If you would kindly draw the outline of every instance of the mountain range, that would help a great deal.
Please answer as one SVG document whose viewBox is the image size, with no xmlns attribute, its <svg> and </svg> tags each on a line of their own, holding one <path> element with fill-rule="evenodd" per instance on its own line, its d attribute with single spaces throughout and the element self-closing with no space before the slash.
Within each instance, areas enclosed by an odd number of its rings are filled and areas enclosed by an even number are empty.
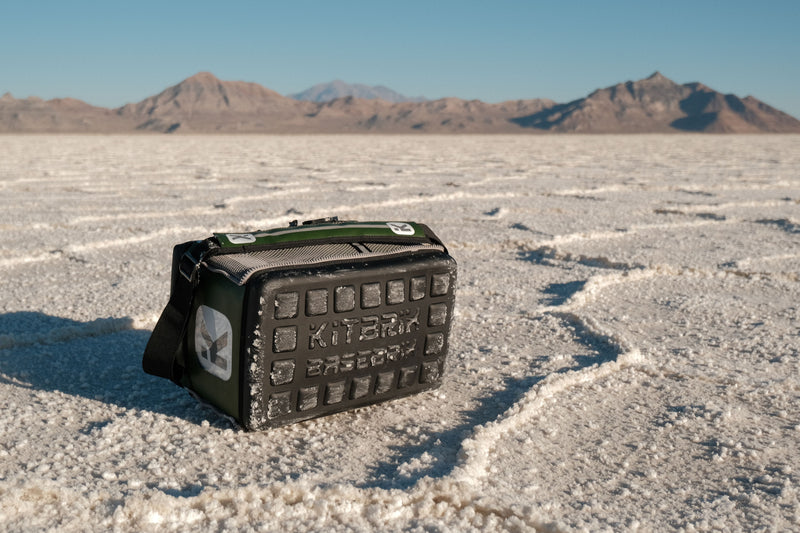
<svg viewBox="0 0 800 533">
<path fill-rule="evenodd" d="M 370 86 L 362 84 L 349 84 L 339 79 L 328 83 L 318 84 L 304 91 L 288 95 L 289 97 L 297 100 L 310 101 L 319 103 L 328 102 L 340 98 L 351 96 L 357 98 L 373 100 L 378 99 L 393 103 L 410 102 L 423 102 L 427 100 L 423 97 L 407 97 L 384 86 Z"/>
<path fill-rule="evenodd" d="M 388 89 L 360 86 L 364 92 L 339 96 L 349 85 L 335 82 L 288 97 L 255 83 L 220 80 L 210 73 L 201 72 L 144 100 L 114 109 L 98 107 L 70 98 L 44 100 L 34 97 L 17 99 L 7 93 L 0 98 L 0 133 L 114 133 L 137 132 L 188 133 L 396 133 L 424 132 L 435 133 L 644 133 L 691 132 L 728 133 L 800 133 L 800 121 L 754 98 L 720 93 L 700 83 L 678 84 L 657 72 L 645 79 L 623 83 L 597 90 L 585 97 L 564 104 L 541 98 L 492 103 L 454 98 L 410 101 Z"/>
</svg>

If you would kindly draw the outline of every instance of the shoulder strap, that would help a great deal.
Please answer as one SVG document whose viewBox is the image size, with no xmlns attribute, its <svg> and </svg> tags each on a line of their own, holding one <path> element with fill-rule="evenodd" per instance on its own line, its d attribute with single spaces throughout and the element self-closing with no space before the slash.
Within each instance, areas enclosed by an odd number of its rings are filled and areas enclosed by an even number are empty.
<svg viewBox="0 0 800 533">
<path fill-rule="evenodd" d="M 199 265 L 204 257 L 213 246 L 210 238 L 203 241 L 190 242 L 178 245 L 173 249 L 173 267 L 169 302 L 162 313 L 145 348 L 142 365 L 146 373 L 169 379 L 179 385 L 185 368 L 185 362 L 183 354 L 183 344 L 198 278 Z"/>
</svg>

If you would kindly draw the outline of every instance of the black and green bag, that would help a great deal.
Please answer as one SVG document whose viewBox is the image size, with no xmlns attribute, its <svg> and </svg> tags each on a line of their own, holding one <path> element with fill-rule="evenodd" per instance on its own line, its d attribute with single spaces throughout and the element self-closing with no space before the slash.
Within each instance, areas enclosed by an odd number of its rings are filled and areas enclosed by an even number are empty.
<svg viewBox="0 0 800 533">
<path fill-rule="evenodd" d="M 436 387 L 441 383 L 453 310 L 457 265 L 441 242 L 426 225 L 409 222 L 340 222 L 334 217 L 253 233 L 216 234 L 208 239 L 180 244 L 173 249 L 171 297 L 155 328 L 144 353 L 143 368 L 147 373 L 167 378 L 192 391 L 237 420 L 245 429 L 256 430 L 277 426 L 404 396 Z"/>
</svg>

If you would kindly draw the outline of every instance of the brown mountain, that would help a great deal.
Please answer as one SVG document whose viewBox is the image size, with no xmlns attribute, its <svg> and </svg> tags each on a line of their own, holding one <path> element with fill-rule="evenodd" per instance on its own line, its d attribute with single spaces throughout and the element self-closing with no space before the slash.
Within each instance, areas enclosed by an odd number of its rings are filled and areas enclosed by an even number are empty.
<svg viewBox="0 0 800 533">
<path fill-rule="evenodd" d="M 293 100 L 255 83 L 235 81 L 222 81 L 208 72 L 201 72 L 161 92 L 138 103 L 126 105 L 116 110 L 119 116 L 129 118 L 136 122 L 136 129 L 169 132 L 284 132 L 305 131 L 305 115 L 317 107 L 312 103 Z"/>
<path fill-rule="evenodd" d="M 554 132 L 611 133 L 671 132 L 681 131 L 721 133 L 755 133 L 760 132 L 793 133 L 800 132 L 800 121 L 750 96 L 743 99 L 731 94 L 724 95 L 698 83 L 678 84 L 656 72 L 648 78 L 634 82 L 627 82 L 595 91 L 585 98 L 554 106 L 537 113 L 513 119 L 515 123 L 525 128 Z"/>
<path fill-rule="evenodd" d="M 442 133 L 619 133 L 696 132 L 734 133 L 769 132 L 800 132 L 800 121 L 750 96 L 742 99 L 734 95 L 723 95 L 699 83 L 678 84 L 657 73 L 645 79 L 598 90 L 584 98 L 560 105 L 545 99 L 520 100 L 491 104 L 480 101 L 445 98 L 431 101 L 394 103 L 377 99 L 361 99 L 350 96 L 321 103 L 294 100 L 254 83 L 220 80 L 209 73 L 200 73 L 140 102 L 109 110 L 71 99 L 42 100 L 34 97 L 18 100 L 7 94 L 0 98 L 0 132 L 78 132 L 257 133 L 351 133 L 370 132 L 393 133 L 421 132 Z"/>
<path fill-rule="evenodd" d="M 512 133 L 521 131 L 519 126 L 511 122 L 512 118 L 539 112 L 554 105 L 554 101 L 542 99 L 513 101 L 496 104 L 490 104 L 477 100 L 465 100 L 450 98 L 421 102 L 390 103 L 382 100 L 367 100 L 351 97 L 345 97 L 316 105 L 316 110 L 309 115 L 309 125 L 324 131 L 367 131 L 393 133 L 415 132 L 450 133 Z"/>
<path fill-rule="evenodd" d="M 0 132 L 9 133 L 66 132 L 102 133 L 132 130 L 135 124 L 119 116 L 113 111 L 105 108 L 92 106 L 82 101 L 70 98 L 54 99 L 45 101 L 34 96 L 24 99 L 15 99 L 11 94 L 7 93 L 0 97 Z"/>
</svg>

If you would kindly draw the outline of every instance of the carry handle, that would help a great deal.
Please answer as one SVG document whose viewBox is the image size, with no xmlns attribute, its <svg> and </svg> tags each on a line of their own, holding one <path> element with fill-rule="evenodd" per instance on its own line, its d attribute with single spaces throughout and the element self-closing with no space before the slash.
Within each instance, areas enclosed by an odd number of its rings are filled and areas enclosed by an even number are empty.
<svg viewBox="0 0 800 533">
<path fill-rule="evenodd" d="M 220 253 L 226 253 L 230 249 L 244 249 L 241 251 L 256 251 L 283 244 L 302 245 L 307 241 L 332 242 L 347 238 L 355 241 L 374 242 L 419 242 L 430 241 L 441 244 L 427 226 L 412 222 L 387 222 L 383 221 L 361 222 L 352 221 L 340 222 L 335 216 L 330 219 L 321 219 L 304 222 L 303 225 L 292 225 L 288 227 L 259 231 L 240 233 L 215 233 L 214 236 L 221 248 Z"/>
</svg>

